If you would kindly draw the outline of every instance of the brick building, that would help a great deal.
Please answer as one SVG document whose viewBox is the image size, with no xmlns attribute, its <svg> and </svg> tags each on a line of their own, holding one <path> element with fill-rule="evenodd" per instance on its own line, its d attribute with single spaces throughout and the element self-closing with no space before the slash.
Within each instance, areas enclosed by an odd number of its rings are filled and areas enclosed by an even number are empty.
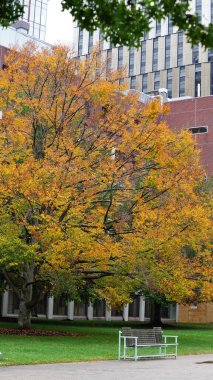
<svg viewBox="0 0 213 380">
<path fill-rule="evenodd" d="M 172 129 L 179 130 L 183 128 L 191 130 L 196 141 L 201 151 L 201 161 L 205 169 L 207 175 L 213 175 L 213 96 L 208 96 L 206 97 L 193 98 L 183 99 L 175 99 L 169 102 L 170 112 L 166 119 L 169 125 Z"/>
</svg>

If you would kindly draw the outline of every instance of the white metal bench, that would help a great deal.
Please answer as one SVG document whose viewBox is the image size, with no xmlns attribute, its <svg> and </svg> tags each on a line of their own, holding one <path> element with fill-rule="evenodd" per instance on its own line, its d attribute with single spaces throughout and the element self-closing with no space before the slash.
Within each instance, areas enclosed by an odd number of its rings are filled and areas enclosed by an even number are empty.
<svg viewBox="0 0 213 380">
<path fill-rule="evenodd" d="M 123 328 L 119 333 L 119 349 L 118 358 L 119 360 L 124 359 L 132 359 L 137 360 L 141 358 L 153 358 L 157 357 L 162 358 L 171 357 L 176 358 L 177 356 L 178 336 L 163 335 L 161 328 L 146 329 L 139 329 Z"/>
</svg>

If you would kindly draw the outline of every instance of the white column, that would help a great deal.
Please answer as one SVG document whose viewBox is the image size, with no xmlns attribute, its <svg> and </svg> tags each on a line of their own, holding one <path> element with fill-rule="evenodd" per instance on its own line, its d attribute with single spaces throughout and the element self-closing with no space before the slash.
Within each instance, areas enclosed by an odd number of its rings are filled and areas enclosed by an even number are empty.
<svg viewBox="0 0 213 380">
<path fill-rule="evenodd" d="M 74 318 L 74 301 L 69 301 L 67 307 L 67 316 L 68 320 L 73 320 Z"/>
<path fill-rule="evenodd" d="M 47 317 L 48 319 L 52 319 L 53 317 L 53 310 L 54 298 L 53 296 L 49 296 L 48 298 L 47 296 Z"/>
<path fill-rule="evenodd" d="M 128 321 L 129 313 L 129 304 L 125 304 L 123 307 L 123 319 L 124 321 Z"/>
<path fill-rule="evenodd" d="M 89 320 L 93 320 L 93 304 L 90 302 L 89 302 L 87 310 L 87 319 Z"/>
<path fill-rule="evenodd" d="M 107 321 L 111 321 L 111 305 L 106 303 L 105 319 Z"/>
<path fill-rule="evenodd" d="M 140 296 L 139 301 L 139 319 L 140 321 L 144 321 L 145 319 L 145 298 L 144 296 Z"/>
<path fill-rule="evenodd" d="M 3 317 L 7 316 L 8 312 L 8 307 L 9 295 L 9 291 L 7 290 L 5 290 L 2 296 L 2 315 Z"/>
<path fill-rule="evenodd" d="M 177 323 L 179 320 L 179 306 L 180 305 L 176 304 L 176 314 L 175 319 Z"/>
</svg>

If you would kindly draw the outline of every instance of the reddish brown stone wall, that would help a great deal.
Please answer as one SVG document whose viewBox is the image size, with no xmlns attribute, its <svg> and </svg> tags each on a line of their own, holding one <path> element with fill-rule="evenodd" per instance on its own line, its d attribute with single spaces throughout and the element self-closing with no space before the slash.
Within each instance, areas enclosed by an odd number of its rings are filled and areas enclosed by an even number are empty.
<svg viewBox="0 0 213 380">
<path fill-rule="evenodd" d="M 9 49 L 6 48 L 2 46 L 0 46 L 0 69 L 2 69 L 2 66 L 4 62 L 4 58 L 7 53 Z"/>
<path fill-rule="evenodd" d="M 174 101 L 169 103 L 170 108 L 170 112 L 166 119 L 168 123 L 171 127 L 173 129 L 179 130 L 183 128 L 189 128 L 199 126 L 208 126 L 208 133 L 198 134 L 193 135 L 198 145 L 201 150 L 201 161 L 208 175 L 213 175 L 213 96 L 207 96 L 209 97 L 204 97 Z"/>
<path fill-rule="evenodd" d="M 179 305 L 179 313 L 178 322 L 188 323 L 213 323 L 213 303 L 204 303 L 200 304 L 196 305 L 198 306 L 190 305 Z"/>
</svg>

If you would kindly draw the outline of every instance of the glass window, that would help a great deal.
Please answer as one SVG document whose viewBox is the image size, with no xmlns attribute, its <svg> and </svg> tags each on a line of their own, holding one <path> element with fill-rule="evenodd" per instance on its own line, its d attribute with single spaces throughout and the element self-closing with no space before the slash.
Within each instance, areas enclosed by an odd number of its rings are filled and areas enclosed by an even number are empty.
<svg viewBox="0 0 213 380">
<path fill-rule="evenodd" d="M 35 16 L 34 21 L 39 24 L 40 24 L 41 20 L 41 6 L 38 5 L 38 3 L 36 3 L 35 12 Z"/>
<path fill-rule="evenodd" d="M 166 69 L 170 67 L 170 49 L 171 39 L 170 35 L 166 35 L 168 36 L 165 36 L 165 67 Z"/>
<path fill-rule="evenodd" d="M 183 64 L 183 34 L 184 33 L 180 32 L 178 34 L 178 43 L 177 58 L 177 65 L 180 66 Z"/>
<path fill-rule="evenodd" d="M 93 33 L 89 33 L 89 37 L 88 48 L 88 53 L 91 53 L 93 48 Z"/>
<path fill-rule="evenodd" d="M 112 62 L 112 49 L 108 49 L 107 52 L 107 72 L 111 70 Z"/>
<path fill-rule="evenodd" d="M 133 302 L 129 304 L 129 317 L 135 317 L 133 318 L 139 317 L 139 306 L 140 300 L 139 296 L 136 296 L 133 300 Z"/>
<path fill-rule="evenodd" d="M 78 55 L 82 55 L 83 47 L 83 30 L 79 29 L 79 33 L 78 48 Z"/>
<path fill-rule="evenodd" d="M 208 52 L 208 60 L 209 62 L 213 62 L 213 49 L 209 49 Z"/>
<path fill-rule="evenodd" d="M 201 64 L 196 64 L 195 67 L 195 97 L 201 96 Z"/>
<path fill-rule="evenodd" d="M 156 21 L 156 37 L 159 36 L 161 36 L 161 21 Z"/>
<path fill-rule="evenodd" d="M 154 74 L 154 90 L 157 91 L 159 90 L 160 86 L 160 71 L 156 71 Z"/>
<path fill-rule="evenodd" d="M 130 83 L 130 87 L 131 89 L 135 89 L 136 87 L 136 76 L 131 76 Z"/>
<path fill-rule="evenodd" d="M 43 4 L 42 6 L 41 17 L 41 25 L 46 25 L 47 10 L 47 6 Z"/>
<path fill-rule="evenodd" d="M 172 69 L 168 69 L 170 70 L 167 70 L 167 83 L 168 97 L 171 98 L 172 98 L 172 78 L 173 76 Z"/>
<path fill-rule="evenodd" d="M 153 40 L 153 71 L 156 71 L 158 68 L 158 38 L 157 38 Z"/>
<path fill-rule="evenodd" d="M 34 21 L 35 7 L 35 5 L 31 3 L 30 8 L 30 21 Z"/>
<path fill-rule="evenodd" d="M 179 95 L 180 97 L 185 96 L 185 68 L 183 65 L 181 68 L 180 66 L 179 73 Z"/>
<path fill-rule="evenodd" d="M 192 63 L 195 64 L 199 63 L 199 45 L 196 45 L 192 47 Z"/>
<path fill-rule="evenodd" d="M 122 46 L 118 48 L 118 68 L 121 68 L 123 65 L 123 47 Z"/>
<path fill-rule="evenodd" d="M 146 70 L 146 41 L 144 41 L 142 42 L 141 51 L 141 73 L 144 74 Z"/>
<path fill-rule="evenodd" d="M 148 74 L 144 74 L 142 77 L 142 92 L 146 93 L 148 88 Z"/>
<path fill-rule="evenodd" d="M 213 0 L 211 0 L 211 23 L 213 23 Z"/>
<path fill-rule="evenodd" d="M 103 49 L 104 39 L 104 35 L 101 30 L 99 33 L 99 47 L 102 52 Z"/>
<path fill-rule="evenodd" d="M 129 50 L 129 75 L 131 75 L 129 76 L 134 75 L 134 63 L 135 51 L 134 47 L 131 47 Z"/>
<path fill-rule="evenodd" d="M 198 16 L 199 16 L 199 17 L 201 21 L 202 15 L 202 0 L 196 0 L 195 3 L 195 11 Z"/>
<path fill-rule="evenodd" d="M 171 18 L 169 15 L 168 20 L 168 34 L 172 34 L 173 32 L 173 23 Z"/>
<path fill-rule="evenodd" d="M 192 132 L 192 134 L 208 133 L 208 126 L 202 126 L 198 127 L 192 127 L 188 129 L 188 130 Z"/>
</svg>

